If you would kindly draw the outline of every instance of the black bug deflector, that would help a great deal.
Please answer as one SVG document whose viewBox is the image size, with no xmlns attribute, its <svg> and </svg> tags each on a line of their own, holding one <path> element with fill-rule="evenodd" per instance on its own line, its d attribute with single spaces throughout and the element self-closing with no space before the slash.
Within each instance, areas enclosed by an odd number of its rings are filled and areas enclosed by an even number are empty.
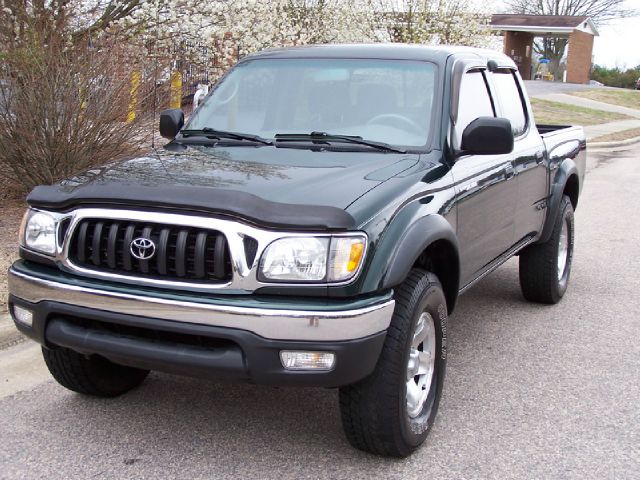
<svg viewBox="0 0 640 480">
<path fill-rule="evenodd" d="M 81 206 L 121 206 L 145 208 L 171 208 L 228 215 L 241 218 L 253 223 L 274 227 L 292 227 L 310 229 L 331 229 L 342 230 L 354 228 L 355 224 L 353 217 L 340 208 L 329 206 L 290 204 L 269 201 L 252 194 L 240 191 L 193 186 L 165 186 L 161 188 L 118 183 L 91 184 L 70 190 L 60 185 L 36 187 L 27 198 L 27 202 L 31 207 L 58 210 L 63 210 Z"/>
</svg>

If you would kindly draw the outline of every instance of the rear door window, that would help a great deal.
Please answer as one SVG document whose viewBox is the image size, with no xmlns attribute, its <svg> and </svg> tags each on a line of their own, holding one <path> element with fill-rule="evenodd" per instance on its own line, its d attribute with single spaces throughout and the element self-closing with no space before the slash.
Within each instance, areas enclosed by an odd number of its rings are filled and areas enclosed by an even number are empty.
<svg viewBox="0 0 640 480">
<path fill-rule="evenodd" d="M 525 132 L 527 124 L 527 119 L 525 105 L 514 72 L 509 69 L 495 71 L 492 76 L 497 98 L 501 108 L 501 116 L 510 120 L 515 137 L 521 135 Z"/>
<path fill-rule="evenodd" d="M 456 145 L 460 146 L 463 130 L 476 118 L 485 116 L 494 117 L 494 111 L 487 85 L 484 72 L 479 70 L 467 72 L 462 79 L 460 89 L 457 122 L 454 130 L 456 138 Z"/>
</svg>

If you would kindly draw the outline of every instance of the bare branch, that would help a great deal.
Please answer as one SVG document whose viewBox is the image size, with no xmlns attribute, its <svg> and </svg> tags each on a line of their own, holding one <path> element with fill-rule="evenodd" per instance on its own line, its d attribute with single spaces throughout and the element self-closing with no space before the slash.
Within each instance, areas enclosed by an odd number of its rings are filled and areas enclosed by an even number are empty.
<svg viewBox="0 0 640 480">
<path fill-rule="evenodd" d="M 624 0 L 538 0 L 534 2 L 527 0 L 507 0 L 507 11 L 518 14 L 551 15 L 588 16 L 598 25 L 601 25 L 616 19 L 637 16 L 640 12 L 636 9 L 627 7 Z"/>
</svg>

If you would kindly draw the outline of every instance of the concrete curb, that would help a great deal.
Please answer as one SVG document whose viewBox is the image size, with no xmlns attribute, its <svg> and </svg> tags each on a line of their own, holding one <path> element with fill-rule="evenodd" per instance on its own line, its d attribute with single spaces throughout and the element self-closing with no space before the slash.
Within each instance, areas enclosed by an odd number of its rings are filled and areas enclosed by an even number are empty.
<svg viewBox="0 0 640 480">
<path fill-rule="evenodd" d="M 9 314 L 7 313 L 0 313 L 0 350 L 4 350 L 17 344 L 24 342 L 27 338 L 17 330 Z"/>
<path fill-rule="evenodd" d="M 640 142 L 640 136 L 628 139 L 619 141 L 605 142 L 591 142 L 587 141 L 587 147 L 593 149 L 608 149 L 618 147 L 628 146 Z"/>
</svg>

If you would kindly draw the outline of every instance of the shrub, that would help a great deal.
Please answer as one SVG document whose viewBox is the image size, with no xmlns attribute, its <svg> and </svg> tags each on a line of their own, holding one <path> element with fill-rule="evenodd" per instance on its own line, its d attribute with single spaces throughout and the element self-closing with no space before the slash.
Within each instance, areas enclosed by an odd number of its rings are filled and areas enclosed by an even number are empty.
<svg viewBox="0 0 640 480">
<path fill-rule="evenodd" d="M 0 167 L 5 182 L 25 191 L 39 184 L 49 184 L 94 165 L 98 165 L 131 153 L 135 148 L 135 139 L 140 131 L 141 114 L 127 123 L 127 114 L 131 100 L 131 72 L 136 70 L 136 64 L 122 62 L 115 39 L 107 41 L 103 39 L 99 47 L 90 45 L 87 41 L 69 42 L 50 36 L 45 39 L 35 31 L 22 36 L 21 41 L 3 49 L 0 67 Z M 142 84 L 138 88 L 141 93 L 151 91 Z"/>
<path fill-rule="evenodd" d="M 596 65 L 594 66 L 591 78 L 600 82 L 605 85 L 615 87 L 635 89 L 636 82 L 640 76 L 640 65 L 629 69 L 623 70 L 617 67 L 613 68 L 608 68 Z"/>
</svg>

